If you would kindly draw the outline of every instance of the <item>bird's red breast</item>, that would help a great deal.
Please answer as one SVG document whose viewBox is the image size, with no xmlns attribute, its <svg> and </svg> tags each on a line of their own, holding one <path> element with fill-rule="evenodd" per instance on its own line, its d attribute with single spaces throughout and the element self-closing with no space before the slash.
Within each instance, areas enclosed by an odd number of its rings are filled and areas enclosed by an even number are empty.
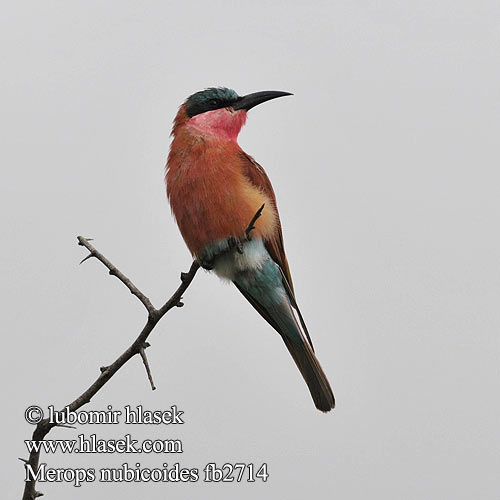
<svg viewBox="0 0 500 500">
<path fill-rule="evenodd" d="M 224 108 L 201 114 L 189 119 L 183 104 L 177 115 L 172 133 L 174 137 L 168 158 L 166 175 L 167 191 L 172 210 L 186 244 L 194 256 L 200 257 L 205 247 L 218 240 L 225 240 L 232 236 L 243 237 L 245 230 L 260 206 L 264 203 L 266 208 L 257 222 L 253 236 L 269 240 L 275 239 L 279 228 L 279 221 L 273 191 L 269 192 L 252 182 L 248 174 L 248 165 L 251 160 L 242 150 L 236 142 L 237 136 L 246 118 L 246 112 Z"/>
</svg>

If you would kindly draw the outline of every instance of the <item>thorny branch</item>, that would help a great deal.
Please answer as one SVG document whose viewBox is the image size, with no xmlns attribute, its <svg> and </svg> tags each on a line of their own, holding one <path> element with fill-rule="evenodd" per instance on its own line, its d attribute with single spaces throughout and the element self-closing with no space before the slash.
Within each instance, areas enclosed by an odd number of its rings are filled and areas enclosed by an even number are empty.
<svg viewBox="0 0 500 500">
<path fill-rule="evenodd" d="M 180 277 L 181 283 L 172 296 L 158 309 L 154 307 L 149 298 L 136 287 L 133 283 L 90 243 L 91 239 L 78 236 L 78 244 L 86 248 L 90 252 L 80 263 L 95 257 L 109 270 L 109 274 L 119 279 L 144 306 L 148 314 L 147 322 L 133 343 L 110 365 L 100 367 L 100 375 L 86 390 L 66 407 L 72 412 L 77 410 L 90 401 L 122 366 L 137 354 L 141 355 L 152 390 L 156 389 L 146 355 L 146 350 L 150 345 L 146 340 L 160 320 L 171 308 L 183 306 L 182 296 L 192 282 L 200 266 L 198 260 L 193 261 L 187 273 L 182 272 Z M 52 423 L 47 419 L 43 419 L 37 425 L 32 436 L 33 441 L 42 441 L 53 427 L 75 428 L 69 425 Z M 36 480 L 32 478 L 25 482 L 25 487 L 22 500 L 34 500 L 44 494 L 36 490 Z M 31 450 L 28 460 L 20 458 L 24 465 L 36 474 L 39 466 L 40 451 Z M 256 213 L 245 231 L 246 239 L 250 241 L 250 233 L 255 228 L 254 224 L 261 215 L 264 205 L 262 205 Z M 60 410 L 57 414 L 62 414 L 64 410 Z"/>
<path fill-rule="evenodd" d="M 172 296 L 158 310 L 153 306 L 149 298 L 142 293 L 134 284 L 91 244 L 87 238 L 78 235 L 78 243 L 89 251 L 89 254 L 82 262 L 91 258 L 96 258 L 109 270 L 109 274 L 116 277 L 141 301 L 148 313 L 148 319 L 141 332 L 130 346 L 110 365 L 101 367 L 99 377 L 83 393 L 68 405 L 69 411 L 75 411 L 91 401 L 97 393 L 125 363 L 138 353 L 142 358 L 152 389 L 155 389 L 145 350 L 150 344 L 145 341 L 157 324 L 166 313 L 175 306 L 182 307 L 182 296 L 193 280 L 200 266 L 197 261 L 193 261 L 188 273 L 181 273 L 181 283 Z M 42 441 L 56 424 L 50 423 L 48 419 L 44 419 L 37 424 L 32 436 L 32 441 Z M 34 479 L 29 479 L 25 484 L 23 500 L 33 500 L 44 494 L 35 489 L 36 484 Z M 21 459 L 25 464 L 25 468 L 29 466 L 36 474 L 39 465 L 40 451 L 31 451 L 28 461 Z"/>
</svg>

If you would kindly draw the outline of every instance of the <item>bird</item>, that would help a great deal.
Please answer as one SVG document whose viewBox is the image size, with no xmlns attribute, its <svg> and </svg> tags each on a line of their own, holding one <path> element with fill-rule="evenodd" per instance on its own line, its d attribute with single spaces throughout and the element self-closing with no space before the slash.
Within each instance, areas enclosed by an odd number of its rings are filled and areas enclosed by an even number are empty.
<svg viewBox="0 0 500 500">
<path fill-rule="evenodd" d="M 187 247 L 200 266 L 226 281 L 232 282 L 259 314 L 279 333 L 308 387 L 316 408 L 325 413 L 334 408 L 335 400 L 330 384 L 317 358 L 306 326 L 296 301 L 291 275 L 284 248 L 282 230 L 274 190 L 264 169 L 239 146 L 237 139 L 249 111 L 256 106 L 276 98 L 293 95 L 283 91 L 262 91 L 240 96 L 234 90 L 224 87 L 210 87 L 192 94 L 181 104 L 175 117 L 171 134 L 172 139 L 165 170 L 166 190 L 172 213 Z"/>
</svg>

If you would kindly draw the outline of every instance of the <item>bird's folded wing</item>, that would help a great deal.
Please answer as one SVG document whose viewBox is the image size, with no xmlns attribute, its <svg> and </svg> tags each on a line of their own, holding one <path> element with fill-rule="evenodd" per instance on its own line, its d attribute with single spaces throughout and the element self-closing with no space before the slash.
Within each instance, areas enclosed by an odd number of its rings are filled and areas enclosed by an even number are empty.
<svg viewBox="0 0 500 500">
<path fill-rule="evenodd" d="M 293 301 L 295 300 L 293 296 L 293 284 L 288 264 L 285 253 L 281 225 L 274 192 L 270 181 L 264 170 L 253 158 L 242 151 L 241 169 L 244 174 L 252 184 L 263 191 L 273 203 L 276 210 L 278 222 L 273 237 L 264 241 L 266 247 L 273 260 L 279 265 L 291 291 Z"/>
<path fill-rule="evenodd" d="M 272 238 L 263 241 L 272 259 L 276 262 L 280 269 L 282 274 L 285 289 L 290 299 L 291 306 L 294 308 L 298 315 L 301 326 L 314 353 L 314 348 L 310 336 L 295 298 L 291 276 L 285 253 L 281 225 L 274 192 L 270 181 L 264 170 L 253 158 L 242 151 L 242 171 L 251 183 L 263 191 L 273 203 L 276 211 L 278 222 L 275 233 Z M 254 306 L 275 329 L 276 327 L 262 310 L 247 297 Z"/>
</svg>

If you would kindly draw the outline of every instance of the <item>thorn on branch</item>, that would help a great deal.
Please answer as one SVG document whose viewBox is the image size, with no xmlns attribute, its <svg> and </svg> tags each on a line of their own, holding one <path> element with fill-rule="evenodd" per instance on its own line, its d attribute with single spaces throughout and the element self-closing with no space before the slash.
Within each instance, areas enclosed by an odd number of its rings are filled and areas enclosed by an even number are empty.
<svg viewBox="0 0 500 500">
<path fill-rule="evenodd" d="M 179 308 L 184 306 L 184 303 L 182 301 L 178 301 L 176 305 L 176 307 L 180 307 Z"/>
<path fill-rule="evenodd" d="M 91 253 L 90 254 L 81 260 L 79 264 L 81 265 L 82 264 L 87 260 L 95 256 L 93 255 L 95 254 Z"/>
<path fill-rule="evenodd" d="M 30 464 L 29 463 L 29 460 L 24 459 L 20 457 L 17 458 L 24 463 L 26 465 Z"/>
<path fill-rule="evenodd" d="M 144 342 L 139 348 L 139 353 L 141 357 L 146 370 L 147 374 L 151 387 L 152 391 L 156 390 L 156 387 L 153 380 L 152 375 L 149 364 L 146 354 L 145 349 L 151 345 L 147 342 Z"/>
<path fill-rule="evenodd" d="M 100 368 L 100 372 L 103 373 L 108 370 L 109 367 L 107 366 L 101 366 Z"/>
<path fill-rule="evenodd" d="M 183 283 L 184 283 L 188 282 L 189 278 L 189 274 L 184 272 L 181 272 L 180 278 Z"/>
</svg>

